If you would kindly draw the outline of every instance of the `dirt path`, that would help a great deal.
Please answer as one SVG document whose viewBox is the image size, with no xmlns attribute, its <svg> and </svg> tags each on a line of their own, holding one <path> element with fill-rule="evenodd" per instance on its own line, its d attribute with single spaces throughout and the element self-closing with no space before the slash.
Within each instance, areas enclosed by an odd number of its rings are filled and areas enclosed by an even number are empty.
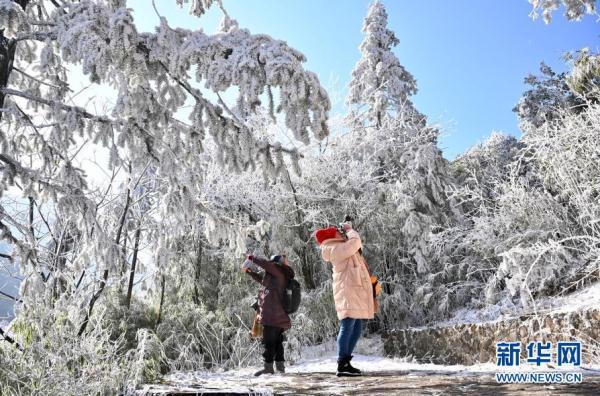
<svg viewBox="0 0 600 396">
<path fill-rule="evenodd" d="M 200 375 L 171 380 L 162 384 L 148 385 L 137 394 L 143 395 L 188 395 L 192 394 L 227 395 L 398 395 L 462 395 L 466 394 L 487 395 L 600 395 L 600 374 L 584 375 L 583 383 L 575 385 L 497 384 L 493 373 L 444 373 L 432 371 L 378 371 L 369 373 L 361 377 L 349 378 L 337 378 L 329 372 L 292 373 L 261 378 L 255 378 L 250 375 L 238 376 L 229 376 L 225 374 L 206 376 Z"/>
</svg>

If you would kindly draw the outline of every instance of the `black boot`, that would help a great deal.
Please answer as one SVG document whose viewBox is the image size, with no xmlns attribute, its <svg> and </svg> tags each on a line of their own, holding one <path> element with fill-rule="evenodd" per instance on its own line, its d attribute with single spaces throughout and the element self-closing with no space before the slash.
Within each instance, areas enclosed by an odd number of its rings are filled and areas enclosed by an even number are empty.
<svg viewBox="0 0 600 396">
<path fill-rule="evenodd" d="M 263 374 L 274 374 L 273 362 L 268 362 L 270 363 L 265 362 L 264 364 L 264 368 L 254 373 L 254 376 L 259 376 Z"/>
<path fill-rule="evenodd" d="M 361 370 L 356 368 L 352 366 L 350 362 L 353 357 L 354 356 L 351 356 L 347 358 L 348 362 L 348 370 L 356 375 L 360 375 L 362 374 Z"/>
<path fill-rule="evenodd" d="M 276 360 L 275 365 L 277 372 L 281 373 L 285 373 L 285 366 L 284 361 L 277 361 Z"/>
<path fill-rule="evenodd" d="M 338 366 L 336 375 L 339 377 L 344 376 L 358 376 L 361 374 L 356 372 L 352 370 L 351 371 L 351 367 L 349 363 L 350 359 L 349 357 L 346 357 L 338 359 Z"/>
</svg>

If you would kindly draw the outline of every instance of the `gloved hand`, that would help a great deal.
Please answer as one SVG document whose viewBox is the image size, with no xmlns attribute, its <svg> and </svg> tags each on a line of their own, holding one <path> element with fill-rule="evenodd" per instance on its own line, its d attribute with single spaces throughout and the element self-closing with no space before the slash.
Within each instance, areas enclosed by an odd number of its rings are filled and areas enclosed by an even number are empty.
<svg viewBox="0 0 600 396">
<path fill-rule="evenodd" d="M 249 261 L 253 261 L 254 257 L 253 255 L 248 255 L 247 258 Z"/>
</svg>

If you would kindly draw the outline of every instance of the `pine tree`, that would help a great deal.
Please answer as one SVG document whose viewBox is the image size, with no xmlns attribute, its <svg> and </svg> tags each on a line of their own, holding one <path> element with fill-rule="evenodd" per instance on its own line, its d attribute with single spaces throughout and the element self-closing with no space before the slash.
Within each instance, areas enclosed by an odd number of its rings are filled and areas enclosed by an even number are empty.
<svg viewBox="0 0 600 396">
<path fill-rule="evenodd" d="M 352 181 L 345 182 L 345 186 L 360 185 L 363 193 L 352 201 L 366 242 L 365 255 L 373 264 L 373 269 L 383 278 L 384 296 L 382 303 L 383 326 L 398 326 L 423 321 L 423 299 L 428 293 L 422 286 L 429 287 L 426 275 L 438 267 L 431 260 L 428 246 L 431 233 L 448 223 L 452 215 L 445 191 L 452 182 L 447 163 L 437 145 L 438 130 L 426 124 L 426 118 L 416 110 L 410 99 L 417 91 L 417 85 L 413 76 L 402 66 L 392 50 L 399 42 L 393 31 L 387 28 L 387 13 L 381 1 L 375 1 L 370 7 L 362 29 L 366 36 L 360 47 L 362 55 L 353 72 L 347 102 L 352 108 L 349 118 L 351 134 L 341 137 L 335 149 L 340 163 L 346 164 L 345 170 L 353 163 L 359 164 L 364 174 L 352 176 Z M 351 196 L 350 191 L 341 191 L 338 196 Z"/>
<path fill-rule="evenodd" d="M 538 128 L 545 123 L 556 121 L 560 116 L 563 110 L 579 113 L 587 107 L 583 96 L 571 89 L 568 83 L 567 73 L 556 73 L 548 66 L 543 61 L 540 66 L 541 76 L 536 76 L 531 74 L 525 78 L 524 82 L 531 87 L 522 96 L 517 105 L 513 108 L 513 112 L 517 113 L 520 123 L 520 128 L 524 131 L 534 128 Z"/>
<path fill-rule="evenodd" d="M 400 43 L 393 31 L 387 28 L 388 15 L 383 4 L 378 0 L 370 5 L 362 30 L 365 34 L 365 38 L 359 47 L 362 55 L 360 59 L 353 70 L 347 100 L 347 104 L 356 106 L 356 110 L 363 116 L 370 125 L 381 127 L 384 115 L 390 113 L 398 116 L 423 117 L 416 111 L 409 97 L 417 93 L 416 80 L 401 64 L 391 49 Z"/>
</svg>

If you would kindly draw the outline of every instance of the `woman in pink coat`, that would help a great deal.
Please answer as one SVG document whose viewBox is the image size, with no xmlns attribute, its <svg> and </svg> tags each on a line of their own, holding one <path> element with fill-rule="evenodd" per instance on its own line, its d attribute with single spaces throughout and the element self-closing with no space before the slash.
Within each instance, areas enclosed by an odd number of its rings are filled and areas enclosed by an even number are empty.
<svg viewBox="0 0 600 396">
<path fill-rule="evenodd" d="M 346 233 L 346 238 L 334 227 L 318 230 L 314 236 L 321 248 L 322 258 L 333 265 L 333 280 L 332 284 L 337 315 L 340 322 L 340 329 L 337 340 L 338 356 L 338 363 L 337 376 L 358 376 L 362 372 L 351 365 L 352 353 L 362 332 L 362 320 L 374 318 L 375 306 L 373 295 L 373 289 L 368 268 L 362 255 L 359 251 L 362 247 L 360 236 L 349 224 L 345 223 L 343 227 Z"/>
</svg>

